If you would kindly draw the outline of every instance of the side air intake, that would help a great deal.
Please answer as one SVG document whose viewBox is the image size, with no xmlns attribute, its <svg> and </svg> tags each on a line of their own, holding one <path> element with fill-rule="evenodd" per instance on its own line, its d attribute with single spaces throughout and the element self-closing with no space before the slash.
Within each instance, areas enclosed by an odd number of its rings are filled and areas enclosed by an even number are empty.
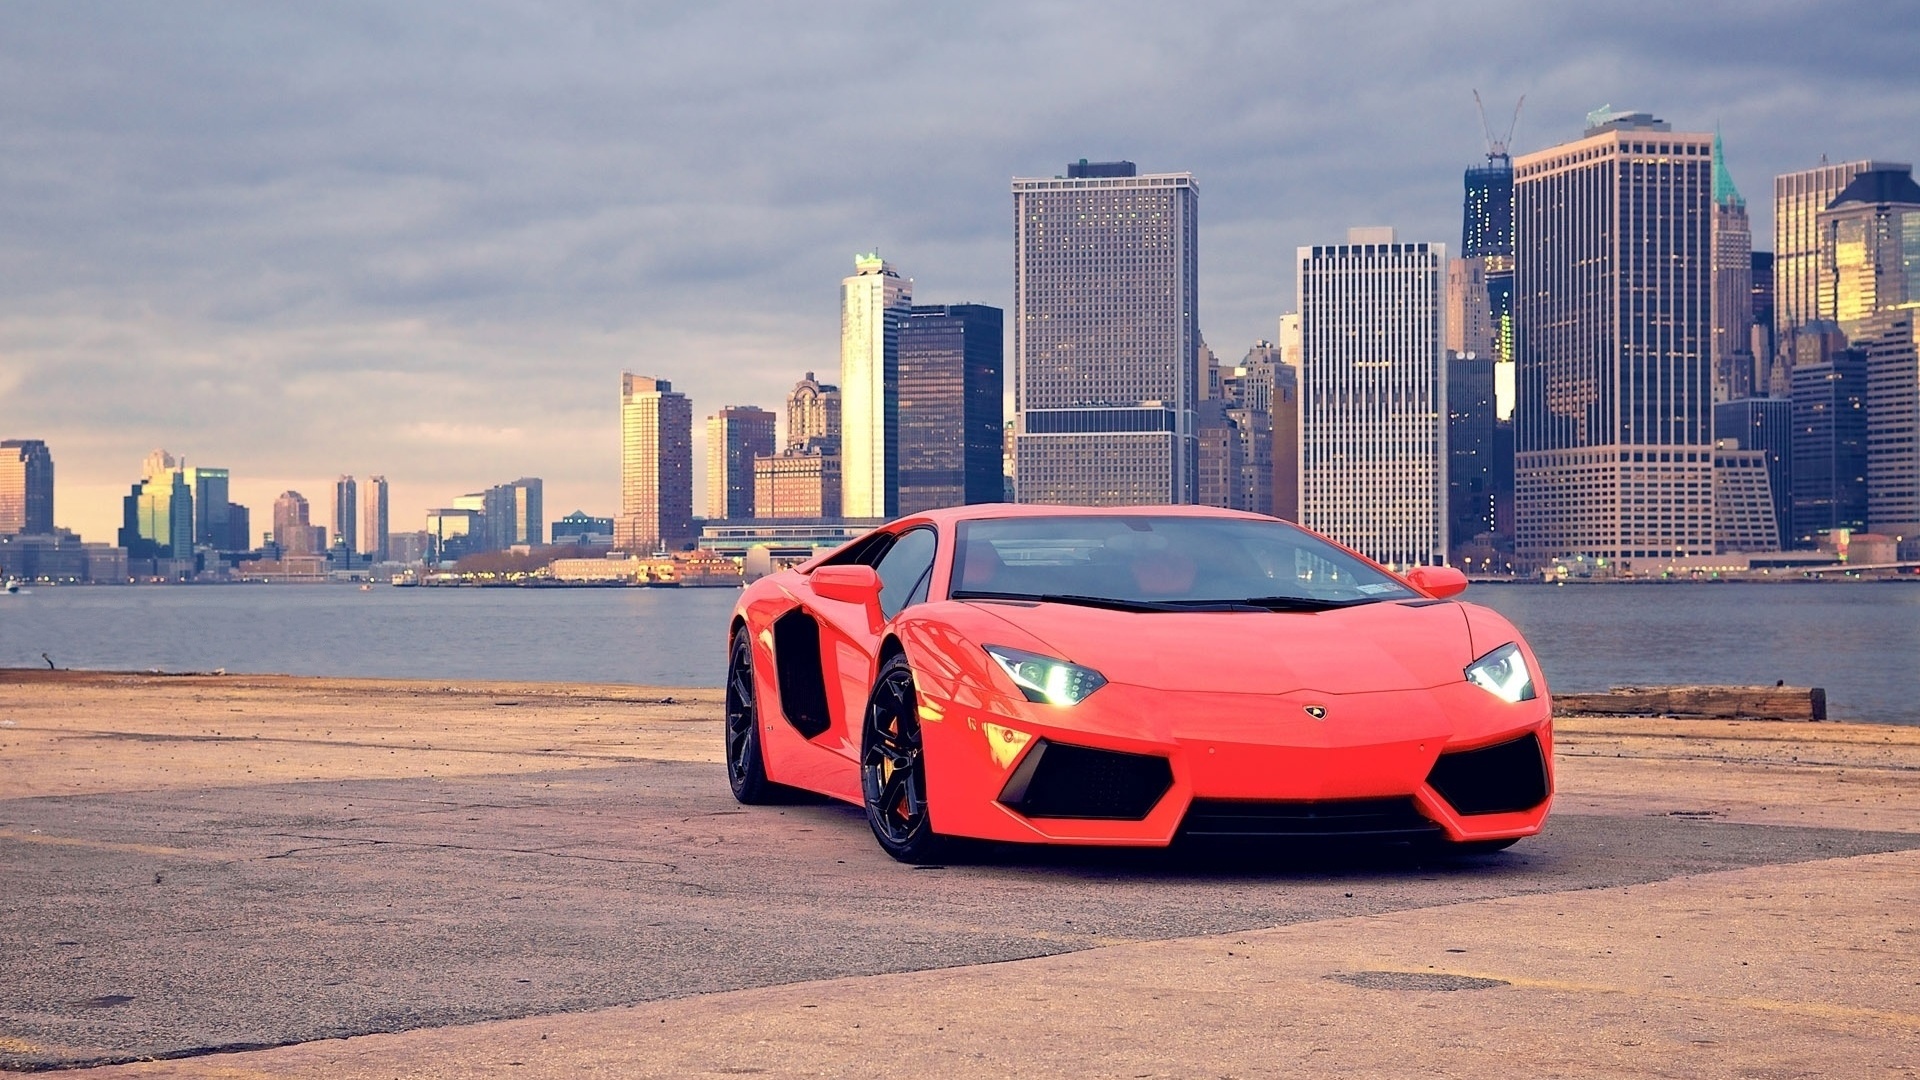
<svg viewBox="0 0 1920 1080">
<path fill-rule="evenodd" d="M 998 801 L 1027 817 L 1126 820 L 1144 819 L 1172 785 L 1172 772 L 1167 758 L 1104 750 L 1039 740 L 1031 747 L 1002 790 Z"/>
<path fill-rule="evenodd" d="M 1531 731 L 1521 738 L 1481 748 L 1442 754 L 1428 776 L 1428 783 L 1459 813 L 1467 816 L 1524 811 L 1537 807 L 1548 798 L 1547 770 L 1540 742 Z"/>
</svg>

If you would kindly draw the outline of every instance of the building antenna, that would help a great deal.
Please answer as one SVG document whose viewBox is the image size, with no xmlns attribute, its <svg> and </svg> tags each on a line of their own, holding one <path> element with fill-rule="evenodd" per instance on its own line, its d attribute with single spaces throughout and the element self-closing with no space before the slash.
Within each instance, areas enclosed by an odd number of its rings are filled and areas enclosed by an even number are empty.
<svg viewBox="0 0 1920 1080">
<path fill-rule="evenodd" d="M 1489 125 L 1482 100 L 1476 88 L 1473 92 L 1487 146 L 1488 159 L 1509 157 L 1509 151 L 1524 101 L 1524 95 L 1517 101 L 1508 130 L 1503 137 L 1496 138 Z"/>
</svg>

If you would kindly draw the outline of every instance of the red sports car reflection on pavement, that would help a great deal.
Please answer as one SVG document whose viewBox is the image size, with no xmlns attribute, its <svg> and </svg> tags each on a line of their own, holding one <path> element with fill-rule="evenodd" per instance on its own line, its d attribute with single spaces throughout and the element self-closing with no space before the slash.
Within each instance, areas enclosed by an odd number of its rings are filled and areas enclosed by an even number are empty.
<svg viewBox="0 0 1920 1080">
<path fill-rule="evenodd" d="M 1502 847 L 1541 829 L 1552 792 L 1550 702 L 1536 659 L 1513 626 L 1493 611 L 1450 599 L 1467 585 L 1458 570 L 1422 566 L 1402 577 L 1297 525 L 1255 515 L 1200 507 L 1085 508 L 990 504 L 907 516 L 804 565 L 760 579 L 746 589 L 731 618 L 725 754 L 734 795 L 744 803 L 771 801 L 792 787 L 863 805 L 879 844 L 902 861 L 933 860 L 948 837 L 1065 844 L 1166 845 L 1178 837 L 1355 837 L 1434 842 L 1468 850 Z"/>
</svg>

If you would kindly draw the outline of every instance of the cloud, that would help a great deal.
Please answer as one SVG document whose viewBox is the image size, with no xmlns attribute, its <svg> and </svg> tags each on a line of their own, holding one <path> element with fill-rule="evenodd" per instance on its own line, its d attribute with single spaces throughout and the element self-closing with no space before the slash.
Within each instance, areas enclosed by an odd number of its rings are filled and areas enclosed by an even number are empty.
<svg viewBox="0 0 1920 1080">
<path fill-rule="evenodd" d="M 1912 158 L 1920 16 L 1896 3 L 1617 4 L 1607 10 L 1513 3 L 1334 4 L 989 3 L 958 5 L 720 3 L 682 7 L 451 1 L 398 6 L 36 5 L 11 10 L 0 50 L 0 396 L 0 434 L 49 438 L 62 480 L 60 518 L 108 535 L 119 510 L 86 493 L 122 488 L 155 444 L 262 479 L 382 472 L 393 479 L 396 523 L 461 492 L 529 473 L 547 478 L 549 505 L 611 513 L 616 497 L 618 372 L 664 375 L 693 397 L 697 419 L 728 403 L 775 403 L 801 372 L 837 369 L 837 289 L 855 251 L 882 248 L 927 299 L 1011 304 L 1010 176 L 1059 173 L 1069 159 L 1127 157 L 1149 170 L 1192 170 L 1201 184 L 1201 326 L 1218 354 L 1233 358 L 1293 305 L 1292 251 L 1364 223 L 1395 223 L 1404 235 L 1458 243 L 1461 170 L 1482 152 L 1470 91 L 1479 88 L 1498 122 L 1524 92 L 1516 151 L 1577 136 L 1585 111 L 1603 103 L 1653 110 L 1685 130 L 1719 126 L 1765 245 L 1770 176 L 1830 157 Z"/>
</svg>

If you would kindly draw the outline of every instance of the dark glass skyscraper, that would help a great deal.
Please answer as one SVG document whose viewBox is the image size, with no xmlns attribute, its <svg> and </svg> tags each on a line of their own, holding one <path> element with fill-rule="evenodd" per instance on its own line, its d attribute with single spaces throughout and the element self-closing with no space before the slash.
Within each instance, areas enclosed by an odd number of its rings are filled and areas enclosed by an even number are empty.
<svg viewBox="0 0 1920 1080">
<path fill-rule="evenodd" d="M 1454 547 L 1473 543 L 1478 536 L 1497 532 L 1494 511 L 1493 469 L 1495 417 L 1494 410 L 1494 362 L 1492 358 L 1450 355 L 1447 364 L 1448 452 L 1448 504 L 1450 541 Z"/>
<path fill-rule="evenodd" d="M 1865 530 L 1868 512 L 1867 465 L 1866 355 L 1857 349 L 1835 350 L 1824 362 L 1796 364 L 1792 369 L 1792 442 L 1793 540 L 1800 546 L 1814 546 L 1822 535 L 1838 529 Z"/>
<path fill-rule="evenodd" d="M 1503 150 L 1487 154 L 1487 165 L 1466 169 L 1462 257 L 1485 259 L 1488 318 L 1492 324 L 1494 360 L 1503 363 L 1513 361 L 1513 316 L 1515 235 L 1513 214 L 1514 174 L 1511 157 Z"/>
<path fill-rule="evenodd" d="M 954 505 L 999 501 L 1003 496 L 1002 470 L 1004 361 L 1003 312 L 999 308 L 975 304 L 914 305 L 901 332 L 898 349 L 898 507 L 901 514 Z"/>
</svg>

